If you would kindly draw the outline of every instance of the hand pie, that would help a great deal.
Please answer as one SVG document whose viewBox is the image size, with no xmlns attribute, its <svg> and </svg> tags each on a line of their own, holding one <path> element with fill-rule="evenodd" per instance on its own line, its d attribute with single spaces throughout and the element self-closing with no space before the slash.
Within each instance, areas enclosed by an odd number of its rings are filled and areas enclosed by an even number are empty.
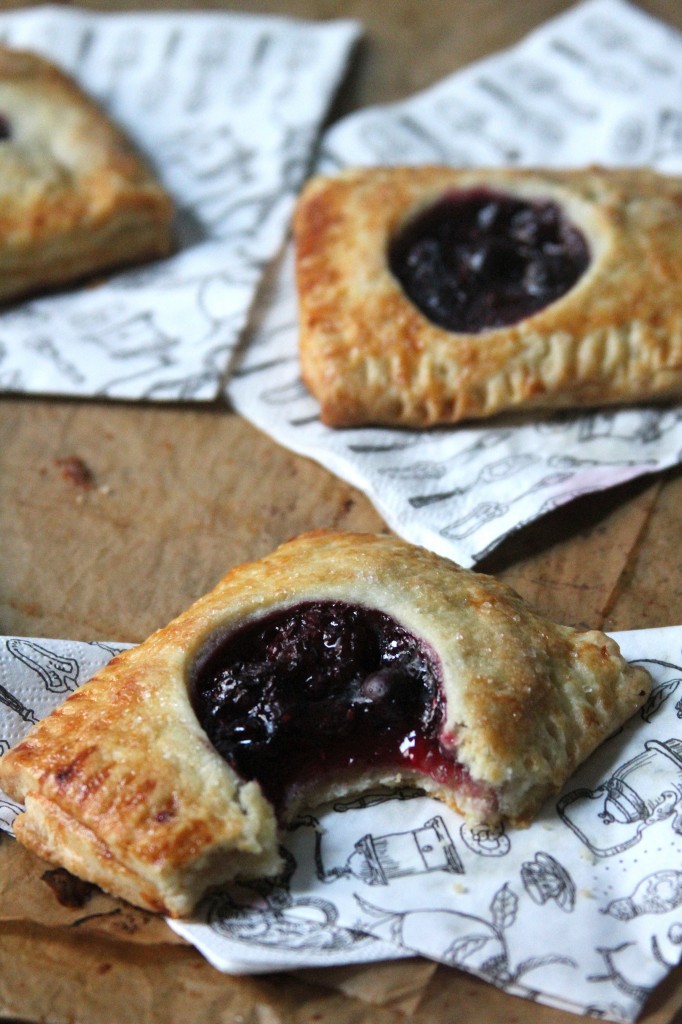
<svg viewBox="0 0 682 1024">
<path fill-rule="evenodd" d="M 38 55 L 0 47 L 0 301 L 54 288 L 118 266 L 165 256 L 170 252 L 171 200 L 124 136 L 66 74 Z"/>
<path fill-rule="evenodd" d="M 301 194 L 295 215 L 296 268 L 300 318 L 300 354 L 303 379 L 320 403 L 322 420 L 332 427 L 373 424 L 427 427 L 514 410 L 572 408 L 682 396 L 682 179 L 639 169 L 536 171 L 517 169 L 456 169 L 428 166 L 349 170 L 337 176 L 312 178 Z"/>
<path fill-rule="evenodd" d="M 188 914 L 207 887 L 233 877 L 273 873 L 278 867 L 276 827 L 303 807 L 379 785 L 417 784 L 462 812 L 471 822 L 526 824 L 586 756 L 639 707 L 649 693 L 649 675 L 623 661 L 616 644 L 599 631 L 582 632 L 543 620 L 509 587 L 392 537 L 319 531 L 291 541 L 263 559 L 235 568 L 207 595 L 141 645 L 117 657 L 0 759 L 0 785 L 26 808 L 14 826 L 19 840 L 42 856 L 140 906 L 180 916 Z"/>
</svg>

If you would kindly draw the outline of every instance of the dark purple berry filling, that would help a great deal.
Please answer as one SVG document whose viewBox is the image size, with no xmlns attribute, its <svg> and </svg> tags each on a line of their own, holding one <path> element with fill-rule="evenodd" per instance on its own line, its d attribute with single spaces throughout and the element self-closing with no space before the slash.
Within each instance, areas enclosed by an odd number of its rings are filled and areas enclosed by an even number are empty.
<svg viewBox="0 0 682 1024">
<path fill-rule="evenodd" d="M 335 774 L 379 766 L 415 768 L 445 783 L 464 771 L 439 742 L 444 712 L 439 663 L 431 649 L 388 616 L 375 610 L 334 601 L 307 603 L 281 610 L 248 624 L 226 636 L 209 641 L 195 664 L 190 690 L 197 718 L 214 746 L 243 779 L 257 779 L 266 795 L 281 813 L 290 793 Z"/>
<path fill-rule="evenodd" d="M 553 202 L 529 202 L 481 188 L 468 191 L 450 193 L 408 222 L 390 243 L 388 255 L 390 269 L 411 301 L 435 324 L 453 332 L 474 333 L 519 322 L 558 299 L 576 283 L 589 264 L 589 251 L 585 239 Z"/>
</svg>

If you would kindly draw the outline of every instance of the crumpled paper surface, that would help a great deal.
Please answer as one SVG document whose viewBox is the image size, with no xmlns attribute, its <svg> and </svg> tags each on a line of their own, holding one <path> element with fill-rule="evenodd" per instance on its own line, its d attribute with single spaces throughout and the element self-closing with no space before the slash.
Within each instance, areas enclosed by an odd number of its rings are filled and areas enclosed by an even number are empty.
<svg viewBox="0 0 682 1024">
<path fill-rule="evenodd" d="M 295 196 L 308 170 L 321 125 L 360 28 L 350 19 L 320 23 L 277 17 L 214 12 L 94 13 L 54 5 L 0 13 L 0 40 L 45 54 L 69 72 L 131 136 L 169 190 L 176 202 L 175 253 L 168 259 L 118 273 L 101 282 L 9 307 L 0 317 L 0 391 L 128 399 L 195 400 L 216 398 L 265 265 L 280 248 Z"/>
<path fill-rule="evenodd" d="M 570 1011 L 628 1023 L 637 1017 L 653 989 L 679 961 L 682 950 L 682 747 L 682 626 L 613 634 L 627 659 L 644 664 L 654 676 L 653 693 L 640 713 L 599 748 L 527 830 L 475 829 L 443 805 L 409 790 L 345 800 L 295 821 L 284 840 L 285 869 L 280 877 L 233 885 L 210 895 L 200 907 L 195 921 L 168 923 L 220 970 L 242 975 L 418 955 L 471 973 L 510 993 Z M 0 642 L 0 741 L 5 749 L 119 649 L 113 645 L 5 637 Z M 0 825 L 9 832 L 18 806 L 0 794 Z"/>
<path fill-rule="evenodd" d="M 297 317 L 292 254 L 289 250 L 263 297 L 262 307 L 226 389 L 236 409 L 283 445 L 312 458 L 366 493 L 387 523 L 403 537 L 471 567 L 510 534 L 549 511 L 576 498 L 676 464 L 682 451 L 682 413 L 679 407 L 645 407 L 500 417 L 489 423 L 426 431 L 369 428 L 333 430 L 320 423 L 318 406 L 300 381 L 297 352 Z M 649 165 L 665 173 L 682 173 L 682 35 L 621 0 L 588 0 L 533 32 L 515 47 L 473 65 L 404 102 L 362 110 L 333 125 L 322 141 L 321 171 L 353 165 L 442 163 L 465 166 L 514 165 L 528 166 Z"/>
</svg>

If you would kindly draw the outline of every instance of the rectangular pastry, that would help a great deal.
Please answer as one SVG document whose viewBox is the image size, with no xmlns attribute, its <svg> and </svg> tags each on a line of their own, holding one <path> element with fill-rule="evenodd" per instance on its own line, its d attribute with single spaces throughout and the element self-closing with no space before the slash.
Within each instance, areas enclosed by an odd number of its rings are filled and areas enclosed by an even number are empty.
<svg viewBox="0 0 682 1024">
<path fill-rule="evenodd" d="M 271 875 L 279 869 L 277 827 L 302 808 L 378 786 L 417 785 L 457 809 L 472 823 L 526 825 L 593 749 L 637 710 L 650 692 L 649 674 L 625 662 L 615 643 L 601 632 L 577 630 L 543 620 L 509 587 L 393 537 L 320 531 L 291 540 L 263 559 L 236 567 L 209 593 L 141 645 L 118 656 L 0 759 L 0 786 L 26 809 L 15 821 L 16 837 L 41 856 L 142 907 L 176 916 L 188 915 L 207 887 L 237 876 Z"/>
<path fill-rule="evenodd" d="M 642 169 L 586 169 L 570 170 L 468 169 L 422 166 L 359 169 L 310 180 L 299 198 L 294 223 L 302 376 L 320 404 L 323 422 L 334 427 L 369 424 L 427 427 L 514 410 L 571 408 L 682 397 L 682 179 Z"/>
<path fill-rule="evenodd" d="M 166 256 L 170 252 L 173 206 L 169 196 L 127 138 L 69 76 L 41 56 L 0 46 L 0 302 L 52 289 L 113 268 Z"/>
</svg>

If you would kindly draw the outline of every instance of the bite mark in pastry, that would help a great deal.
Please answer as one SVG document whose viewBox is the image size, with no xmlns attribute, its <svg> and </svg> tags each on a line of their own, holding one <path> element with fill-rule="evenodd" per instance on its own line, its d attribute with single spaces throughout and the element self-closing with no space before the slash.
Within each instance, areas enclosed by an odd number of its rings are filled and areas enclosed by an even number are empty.
<svg viewBox="0 0 682 1024">
<path fill-rule="evenodd" d="M 626 664 L 615 643 L 599 631 L 579 631 L 543 620 L 508 586 L 392 537 L 320 531 L 294 539 L 263 559 L 234 568 L 211 592 L 143 644 L 117 657 L 0 759 L 0 785 L 27 808 L 14 824 L 18 838 L 38 854 L 138 905 L 178 916 L 188 914 L 208 886 L 234 877 L 274 873 L 278 868 L 277 827 L 302 808 L 380 785 L 418 785 L 462 812 L 470 822 L 527 824 L 582 760 L 643 703 L 651 685 L 646 671 Z"/>
<path fill-rule="evenodd" d="M 172 201 L 128 139 L 69 76 L 39 55 L 0 46 L 0 302 L 58 287 L 99 272 L 168 255 L 171 244 Z"/>
<path fill-rule="evenodd" d="M 682 396 L 682 179 L 641 169 L 583 169 L 579 170 L 465 169 L 429 166 L 357 169 L 310 180 L 300 196 L 294 219 L 302 375 L 321 406 L 322 421 L 332 426 L 375 424 L 427 427 L 514 410 L 589 406 Z"/>
</svg>

